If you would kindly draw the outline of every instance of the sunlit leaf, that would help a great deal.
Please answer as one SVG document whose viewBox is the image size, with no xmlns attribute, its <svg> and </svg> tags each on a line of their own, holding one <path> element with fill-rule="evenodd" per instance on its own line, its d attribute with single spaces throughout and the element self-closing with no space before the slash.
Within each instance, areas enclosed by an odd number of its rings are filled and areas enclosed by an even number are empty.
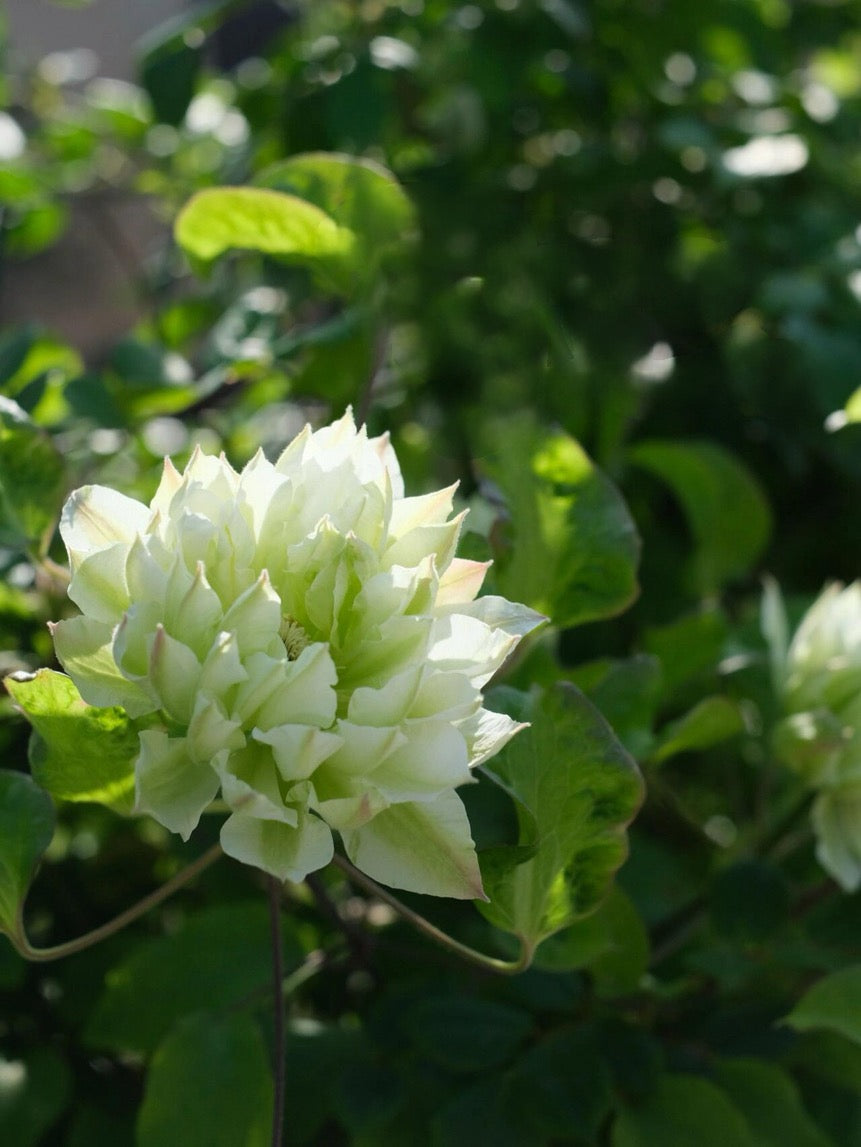
<svg viewBox="0 0 861 1147">
<path fill-rule="evenodd" d="M 529 948 L 596 907 L 627 852 L 625 829 L 642 799 L 642 782 L 637 768 L 596 709 L 571 685 L 561 684 L 541 696 L 536 693 L 516 716 L 533 722 L 531 728 L 519 734 L 493 762 L 493 768 L 533 813 L 538 827 L 538 849 L 534 856 L 485 886 L 491 902 L 480 909 L 497 926 L 518 935 Z M 491 703 L 506 701 L 502 690 Z"/>
<path fill-rule="evenodd" d="M 34 425 L 21 408 L 13 401 L 0 396 L 0 543 L 18 548 L 41 548 L 47 545 L 59 513 L 65 491 L 64 468 L 62 458 L 49 437 Z"/>
<path fill-rule="evenodd" d="M 490 453 L 481 460 L 482 468 L 503 492 L 510 521 L 511 546 L 498 553 L 497 585 L 504 596 L 524 602 L 548 615 L 557 626 L 567 627 L 618 613 L 632 602 L 637 593 L 636 572 L 640 543 L 627 507 L 613 485 L 595 466 L 575 440 L 562 432 L 542 430 L 528 417 L 493 422 L 486 432 Z"/>
<path fill-rule="evenodd" d="M 338 285 L 347 286 L 349 259 L 356 239 L 350 228 L 341 227 L 323 210 L 296 196 L 261 188 L 245 187 L 225 187 L 201 190 L 186 204 L 176 220 L 175 233 L 178 243 L 191 255 L 207 263 L 232 249 L 252 250 L 310 265 Z"/>
<path fill-rule="evenodd" d="M 43 668 L 32 675 L 16 675 L 6 678 L 5 686 L 31 722 L 35 731 L 30 744 L 30 762 L 34 777 L 41 786 L 57 798 L 72 801 L 93 801 L 128 813 L 133 802 L 134 762 L 139 750 L 138 734 L 122 708 L 95 708 L 82 700 L 75 685 L 67 675 Z"/>
<path fill-rule="evenodd" d="M 55 813 L 49 796 L 34 784 L 30 777 L 20 773 L 0 769 L 0 930 L 15 935 L 19 929 L 21 909 L 37 864 L 52 839 L 55 820 Z"/>
<path fill-rule="evenodd" d="M 351 266 L 356 280 L 370 286 L 377 275 L 381 258 L 395 245 L 409 234 L 415 223 L 415 209 L 395 178 L 388 170 L 372 161 L 339 154 L 311 153 L 291 157 L 265 170 L 255 179 L 257 185 L 292 194 L 320 208 L 340 226 L 348 229 L 356 236 Z"/>
</svg>

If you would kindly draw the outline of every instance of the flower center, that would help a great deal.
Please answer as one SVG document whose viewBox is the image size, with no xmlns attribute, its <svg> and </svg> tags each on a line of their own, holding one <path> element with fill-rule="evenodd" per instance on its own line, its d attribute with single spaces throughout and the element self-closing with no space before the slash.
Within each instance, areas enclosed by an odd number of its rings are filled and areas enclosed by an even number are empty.
<svg viewBox="0 0 861 1147">
<path fill-rule="evenodd" d="M 295 661 L 309 643 L 309 639 L 303 627 L 291 615 L 283 615 L 279 631 L 279 635 L 284 644 L 289 660 Z"/>
</svg>

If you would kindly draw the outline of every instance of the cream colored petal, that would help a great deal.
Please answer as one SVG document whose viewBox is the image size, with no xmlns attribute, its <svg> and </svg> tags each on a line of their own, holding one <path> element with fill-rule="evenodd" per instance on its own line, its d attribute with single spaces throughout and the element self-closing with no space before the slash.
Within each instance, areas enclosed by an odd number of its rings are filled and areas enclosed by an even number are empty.
<svg viewBox="0 0 861 1147">
<path fill-rule="evenodd" d="M 436 602 L 438 607 L 473 601 L 479 592 L 492 562 L 479 562 L 455 557 L 440 578 Z"/>
<path fill-rule="evenodd" d="M 226 854 L 244 863 L 261 869 L 282 881 L 300 882 L 310 873 L 325 867 L 331 860 L 334 853 L 331 831 L 321 820 L 311 815 L 304 815 L 296 828 L 273 821 L 262 821 L 241 813 L 234 813 L 221 829 L 221 844 Z"/>
<path fill-rule="evenodd" d="M 184 738 L 173 739 L 160 730 L 146 730 L 140 734 L 141 751 L 135 766 L 136 788 L 136 812 L 149 814 L 165 827 L 187 839 L 196 826 L 203 811 L 216 795 L 219 787 L 219 777 L 211 765 L 191 761 Z"/>
<path fill-rule="evenodd" d="M 88 617 L 114 625 L 118 623 L 129 602 L 129 595 L 125 574 L 125 569 L 129 547 L 122 541 L 90 553 L 77 563 L 69 586 L 68 595 Z"/>
<path fill-rule="evenodd" d="M 140 686 L 129 680 L 120 672 L 113 655 L 113 629 L 110 625 L 87 618 L 79 617 L 59 622 L 51 627 L 58 659 L 75 683 L 84 700 L 90 704 L 99 707 L 121 706 L 133 717 L 139 717 L 157 710 L 158 704 Z"/>
<path fill-rule="evenodd" d="M 390 534 L 393 539 L 397 539 L 420 526 L 441 525 L 447 522 L 453 508 L 453 498 L 459 483 L 455 483 L 449 487 L 424 495 L 397 499 L 393 502 L 389 526 Z"/>
<path fill-rule="evenodd" d="M 130 545 L 138 532 L 145 530 L 150 514 L 149 509 L 141 503 L 107 487 L 92 485 L 83 487 L 73 492 L 64 505 L 60 522 L 60 531 L 73 566 L 87 554 L 120 542 Z"/>
<path fill-rule="evenodd" d="M 503 714 L 481 709 L 476 716 L 460 724 L 459 728 L 465 737 L 470 750 L 470 767 L 473 768 L 498 753 L 518 732 L 528 727 L 528 723 L 520 723 Z"/>
<path fill-rule="evenodd" d="M 407 724 L 401 728 L 406 737 L 406 743 L 388 757 L 373 774 L 373 783 L 391 803 L 433 799 L 446 789 L 452 789 L 471 780 L 466 743 L 460 732 L 450 725 L 442 722 L 427 721 Z"/>
<path fill-rule="evenodd" d="M 271 747 L 277 768 L 283 779 L 289 783 L 308 779 L 321 763 L 331 756 L 344 744 L 341 737 L 312 726 L 289 724 L 265 730 L 255 728 L 251 733 L 255 740 Z"/>
<path fill-rule="evenodd" d="M 460 899 L 485 899 L 479 867 L 464 806 L 455 792 L 447 792 L 432 802 L 399 804 L 386 809 L 357 831 L 345 830 L 341 833 L 349 859 L 362 871 L 385 885 L 414 892 Z"/>
</svg>

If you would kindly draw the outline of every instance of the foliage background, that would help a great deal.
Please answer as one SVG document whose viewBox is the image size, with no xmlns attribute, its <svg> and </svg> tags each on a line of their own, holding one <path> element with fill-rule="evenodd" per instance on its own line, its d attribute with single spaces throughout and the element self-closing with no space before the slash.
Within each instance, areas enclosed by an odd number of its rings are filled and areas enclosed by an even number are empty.
<svg viewBox="0 0 861 1147">
<path fill-rule="evenodd" d="M 412 493 L 457 480 L 471 513 L 470 556 L 495 555 L 499 589 L 551 612 L 555 624 L 508 673 L 507 689 L 575 683 L 591 698 L 644 769 L 648 794 L 615 888 L 595 913 L 545 942 L 531 971 L 507 980 L 461 966 L 331 872 L 290 891 L 284 926 L 291 973 L 285 1143 L 710 1145 L 850 1146 L 861 1143 L 860 894 L 844 895 L 817 866 L 798 782 L 772 758 L 769 733 L 778 714 L 757 619 L 763 570 L 780 580 L 796 618 L 828 578 L 852 579 L 858 567 L 858 430 L 842 411 L 861 377 L 861 235 L 858 200 L 861 57 L 857 3 L 772 0 L 592 0 L 317 2 L 201 5 L 141 43 L 137 85 L 106 83 L 54 60 L 25 75 L 6 68 L 0 129 L 4 295 L 85 213 L 124 268 L 136 322 L 90 346 L 34 323 L 8 324 L 0 343 L 0 387 L 31 419 L 24 425 L 1 409 L 0 468 L 3 508 L 0 656 L 4 672 L 52 663 L 45 621 L 65 611 L 54 522 L 66 491 L 90 480 L 149 496 L 164 452 L 183 459 L 197 442 L 242 464 L 260 444 L 273 453 L 310 417 L 322 421 L 352 401 L 376 432 L 390 429 Z M 255 874 L 225 862 L 146 920 L 91 951 L 47 967 L 26 965 L 7 944 L 0 948 L 0 1133 L 13 1145 L 266 1143 L 268 958 L 265 909 Z M 311 150 L 368 156 L 390 168 L 415 206 L 417 239 L 382 243 L 366 215 L 365 274 L 323 285 L 314 267 L 248 255 L 222 260 L 197 280 L 170 235 L 170 223 L 195 190 L 251 181 L 283 159 Z M 48 942 L 85 932 L 149 891 L 215 839 L 215 827 L 183 848 L 150 823 L 124 820 L 96 806 L 68 804 L 27 905 L 31 933 Z M 469 906 L 429 903 L 420 909 L 460 939 L 505 955 L 505 938 Z M 6 768 L 26 769 L 28 727 L 7 700 L 0 732 Z M 623 494 L 642 541 L 638 600 L 632 599 L 634 554 L 625 510 L 576 449 L 574 438 Z M 839 972 L 830 1000 L 782 1023 L 820 976 Z M 123 213 L 131 202 L 147 236 L 131 242 Z"/>
</svg>

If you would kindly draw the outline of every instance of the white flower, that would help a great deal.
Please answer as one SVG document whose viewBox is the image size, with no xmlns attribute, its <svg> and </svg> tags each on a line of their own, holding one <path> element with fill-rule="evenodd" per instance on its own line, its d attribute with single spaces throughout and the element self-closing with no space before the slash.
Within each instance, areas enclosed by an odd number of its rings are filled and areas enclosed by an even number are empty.
<svg viewBox="0 0 861 1147">
<path fill-rule="evenodd" d="M 454 487 L 420 497 L 405 497 L 399 467 L 387 436 L 369 439 L 349 413 L 315 434 L 307 426 L 273 465 L 259 452 L 238 475 L 225 460 L 195 452 L 182 475 L 166 459 L 163 478 L 149 507 L 103 486 L 86 487 L 71 494 L 60 521 L 72 571 L 69 593 L 83 614 L 52 627 L 58 656 L 86 700 L 96 706 L 121 705 L 142 724 L 136 767 L 136 807 L 186 839 L 219 791 L 231 811 L 220 836 L 226 853 L 284 879 L 298 880 L 330 862 L 336 829 L 351 860 L 367 874 L 395 887 L 464 899 L 483 895 L 469 824 L 456 787 L 470 780 L 470 768 L 498 751 L 522 726 L 482 707 L 481 688 L 542 616 L 496 596 L 477 598 L 487 565 L 454 557 L 463 515 L 451 518 Z"/>
<path fill-rule="evenodd" d="M 844 587 L 837 583 L 827 586 L 802 619 L 784 655 L 780 683 L 787 716 L 776 728 L 775 746 L 782 759 L 804 778 L 817 794 L 812 809 L 812 822 L 817 840 L 816 854 L 821 864 L 847 892 L 861 888 L 861 582 Z M 783 606 L 773 598 L 771 608 Z M 785 617 L 779 625 L 785 629 Z"/>
</svg>

